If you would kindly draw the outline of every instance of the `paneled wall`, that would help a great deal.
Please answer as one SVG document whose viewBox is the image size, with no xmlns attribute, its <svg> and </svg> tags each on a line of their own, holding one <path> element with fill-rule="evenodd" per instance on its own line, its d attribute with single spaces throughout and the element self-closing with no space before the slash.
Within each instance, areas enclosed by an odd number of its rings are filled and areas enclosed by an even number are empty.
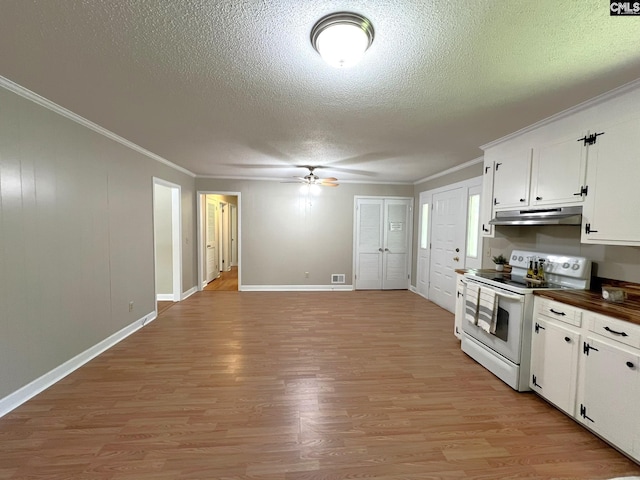
<svg viewBox="0 0 640 480">
<path fill-rule="evenodd" d="M 9 90 L 0 87 L 0 400 L 125 327 L 155 310 L 154 284 L 152 176 L 182 185 L 183 276 L 182 287 L 185 292 L 196 285 L 196 262 L 192 244 L 195 237 L 195 206 L 194 179 Z M 129 312 L 129 302 L 134 302 L 133 310 Z"/>
</svg>

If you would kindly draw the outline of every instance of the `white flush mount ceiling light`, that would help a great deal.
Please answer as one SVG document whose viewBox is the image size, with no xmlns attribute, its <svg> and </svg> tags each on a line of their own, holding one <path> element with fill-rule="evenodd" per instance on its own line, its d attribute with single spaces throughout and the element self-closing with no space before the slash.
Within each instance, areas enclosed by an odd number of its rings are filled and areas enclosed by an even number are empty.
<svg viewBox="0 0 640 480">
<path fill-rule="evenodd" d="M 325 16 L 315 24 L 311 32 L 311 43 L 325 61 L 330 65 L 336 67 L 350 67 L 358 62 L 372 43 L 374 38 L 374 31 L 373 26 L 369 20 L 358 14 L 347 12 L 339 12 Z"/>
</svg>

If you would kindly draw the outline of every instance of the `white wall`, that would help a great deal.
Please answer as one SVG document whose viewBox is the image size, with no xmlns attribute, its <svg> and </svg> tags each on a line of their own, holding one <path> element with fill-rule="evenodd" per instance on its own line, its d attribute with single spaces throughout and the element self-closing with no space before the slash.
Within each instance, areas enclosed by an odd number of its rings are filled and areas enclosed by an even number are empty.
<svg viewBox="0 0 640 480">
<path fill-rule="evenodd" d="M 492 239 L 485 239 L 485 251 L 488 247 L 494 256 L 500 253 L 507 255 L 514 249 L 522 249 L 538 251 L 549 253 L 562 253 L 572 255 L 584 256 L 592 260 L 594 264 L 593 274 L 600 277 L 640 283 L 640 247 L 604 245 L 589 245 L 580 243 L 580 226 L 552 226 L 530 227 L 497 226 L 496 231 L 496 237 Z M 494 265 L 487 262 L 484 266 L 488 268 Z"/>
<path fill-rule="evenodd" d="M 308 196 L 302 193 L 300 184 L 284 184 L 274 181 L 225 180 L 198 178 L 195 183 L 197 191 L 228 191 L 241 193 L 241 239 L 241 279 L 243 285 L 297 286 L 312 285 L 330 285 L 330 274 L 345 273 L 348 285 L 352 276 L 354 195 L 413 196 L 413 185 L 386 185 L 342 184 L 336 188 L 323 187 L 319 196 Z M 309 272 L 309 278 L 305 278 L 304 272 Z"/>
<path fill-rule="evenodd" d="M 0 88 L 0 400 L 151 312 L 155 309 L 154 286 L 152 177 L 158 177 L 182 186 L 183 202 L 183 291 L 196 286 L 195 252 L 191 246 L 195 237 L 195 195 L 193 178 L 4 88 Z M 133 312 L 128 310 L 131 300 L 134 304 Z"/>
</svg>

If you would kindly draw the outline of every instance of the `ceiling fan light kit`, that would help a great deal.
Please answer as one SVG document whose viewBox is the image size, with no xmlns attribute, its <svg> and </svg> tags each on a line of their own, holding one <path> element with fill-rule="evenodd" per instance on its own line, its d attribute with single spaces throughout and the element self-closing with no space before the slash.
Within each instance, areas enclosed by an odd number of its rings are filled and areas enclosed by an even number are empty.
<svg viewBox="0 0 640 480">
<path fill-rule="evenodd" d="M 369 20 L 363 16 L 352 12 L 337 12 L 321 18 L 314 26 L 311 31 L 311 42 L 314 48 L 329 65 L 340 68 L 349 67 L 359 62 L 374 40 L 374 31 L 373 26 Z"/>
<path fill-rule="evenodd" d="M 293 177 L 297 180 L 283 183 L 301 183 L 305 186 L 321 186 L 336 187 L 340 185 L 337 183 L 338 179 L 334 177 L 321 178 L 314 173 L 315 169 L 323 167 L 313 166 L 301 166 L 302 168 L 306 168 L 310 171 L 308 174 L 302 177 Z"/>
</svg>

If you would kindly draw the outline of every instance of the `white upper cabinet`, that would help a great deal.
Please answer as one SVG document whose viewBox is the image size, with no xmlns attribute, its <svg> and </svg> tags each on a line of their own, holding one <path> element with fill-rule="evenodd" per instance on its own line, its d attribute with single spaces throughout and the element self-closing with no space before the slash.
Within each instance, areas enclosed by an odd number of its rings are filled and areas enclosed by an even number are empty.
<svg viewBox="0 0 640 480">
<path fill-rule="evenodd" d="M 587 170 L 587 182 L 588 189 L 583 210 L 583 224 L 581 242 L 586 243 L 628 245 L 640 245 L 640 224 L 638 210 L 640 203 L 640 117 L 631 117 L 590 132 L 599 134 L 594 144 L 588 147 Z"/>
<path fill-rule="evenodd" d="M 530 206 L 559 205 L 582 203 L 584 198 L 584 194 L 586 167 L 586 149 L 583 141 L 578 140 L 585 137 L 587 131 L 579 135 L 571 135 L 534 147 L 532 173 Z"/>
<path fill-rule="evenodd" d="M 493 190 L 494 168 L 494 163 L 491 161 L 484 161 L 483 176 L 480 217 L 482 237 L 494 237 L 494 226 L 489 223 L 493 216 Z"/>
<path fill-rule="evenodd" d="M 505 210 L 522 207 L 528 205 L 529 193 L 529 187 L 531 167 L 531 148 L 526 148 L 513 151 L 513 153 L 493 159 L 494 168 L 493 189 L 493 210 Z"/>
</svg>

